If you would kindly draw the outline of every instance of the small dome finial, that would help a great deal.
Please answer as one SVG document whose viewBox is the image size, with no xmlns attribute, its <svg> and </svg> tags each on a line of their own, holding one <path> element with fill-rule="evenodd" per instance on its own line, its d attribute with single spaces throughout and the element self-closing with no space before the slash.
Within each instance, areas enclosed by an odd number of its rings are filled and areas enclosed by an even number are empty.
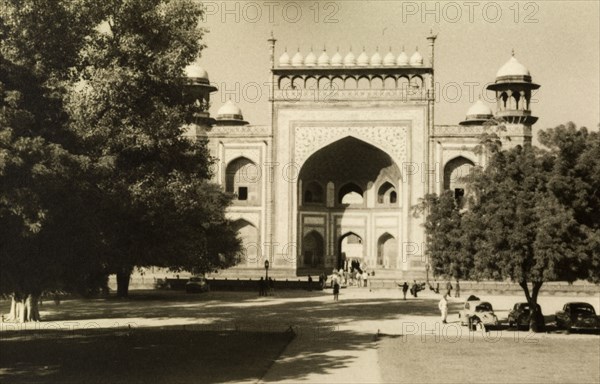
<svg viewBox="0 0 600 384">
<path fill-rule="evenodd" d="M 513 56 L 514 58 L 515 52 L 514 47 L 511 51 L 512 58 Z"/>
</svg>

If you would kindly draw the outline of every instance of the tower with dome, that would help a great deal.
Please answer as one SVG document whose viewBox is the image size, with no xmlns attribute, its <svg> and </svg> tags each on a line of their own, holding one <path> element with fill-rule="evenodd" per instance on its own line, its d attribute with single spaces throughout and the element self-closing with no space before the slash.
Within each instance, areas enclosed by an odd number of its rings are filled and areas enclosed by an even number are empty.
<svg viewBox="0 0 600 384">
<path fill-rule="evenodd" d="M 270 124 L 258 127 L 245 121 L 241 109 L 230 99 L 222 105 L 214 118 L 199 108 L 196 121 L 187 128 L 186 135 L 191 138 L 206 138 L 211 155 L 218 160 L 213 179 L 235 197 L 227 213 L 244 243 L 238 266 L 221 272 L 220 276 L 254 277 L 264 274 L 264 262 L 269 260 L 269 275 L 278 278 L 294 278 L 358 266 L 381 279 L 423 279 L 428 265 L 424 253 L 425 236 L 421 218 L 413 216 L 411 210 L 425 194 L 451 190 L 459 202 L 465 193 L 464 177 L 477 163 L 485 166 L 486 156 L 476 151 L 482 132 L 496 129 L 507 147 L 531 143 L 531 127 L 537 119 L 530 111 L 531 92 L 538 88 L 527 69 L 513 56 L 497 72 L 495 82 L 487 87 L 496 97 L 495 113 L 483 100 L 476 101 L 468 110 L 464 120 L 453 126 L 434 124 L 434 47 L 436 35 L 428 36 L 427 60 L 419 51 L 394 53 L 391 47 L 382 55 L 378 47 L 369 54 L 364 46 L 358 55 L 351 50 L 329 52 L 325 49 L 303 53 L 299 49 L 291 55 L 285 47 L 276 61 L 276 39 L 269 39 L 271 70 L 271 96 L 268 111 Z M 195 63 L 185 70 L 189 81 L 189 102 L 206 107 L 211 93 L 218 91 L 208 81 L 208 74 Z"/>
</svg>

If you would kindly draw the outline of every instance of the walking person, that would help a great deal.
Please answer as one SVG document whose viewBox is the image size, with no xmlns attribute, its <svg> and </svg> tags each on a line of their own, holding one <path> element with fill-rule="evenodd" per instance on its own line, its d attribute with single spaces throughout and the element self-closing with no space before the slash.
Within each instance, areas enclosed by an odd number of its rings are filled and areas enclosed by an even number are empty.
<svg viewBox="0 0 600 384">
<path fill-rule="evenodd" d="M 340 288 L 340 286 L 337 280 L 338 279 L 334 280 L 333 289 L 333 291 L 334 301 L 338 301 L 339 292 Z"/>
<path fill-rule="evenodd" d="M 416 299 L 417 297 L 417 293 L 419 289 L 418 285 L 415 279 L 411 288 L 411 293 Z"/>
<path fill-rule="evenodd" d="M 460 285 L 458 280 L 456 281 L 455 292 L 455 298 L 459 298 L 460 296 Z"/>
<path fill-rule="evenodd" d="M 447 322 L 448 304 L 447 299 L 447 295 L 445 294 L 439 302 L 438 305 L 441 315 L 441 319 L 442 323 L 446 324 Z"/>
<path fill-rule="evenodd" d="M 453 287 L 450 281 L 448 281 L 446 285 L 447 293 L 445 294 L 449 297 L 451 297 L 451 292 L 453 288 Z"/>
<path fill-rule="evenodd" d="M 259 281 L 259 296 L 264 296 L 266 295 L 265 290 L 265 281 L 263 277 L 261 277 Z"/>
<path fill-rule="evenodd" d="M 275 280 L 272 278 L 270 276 L 268 282 L 269 294 L 273 296 L 274 294 Z"/>
<path fill-rule="evenodd" d="M 403 299 L 406 300 L 406 296 L 407 292 L 409 289 L 409 287 L 406 281 L 405 281 L 403 285 L 402 284 Z"/>
</svg>

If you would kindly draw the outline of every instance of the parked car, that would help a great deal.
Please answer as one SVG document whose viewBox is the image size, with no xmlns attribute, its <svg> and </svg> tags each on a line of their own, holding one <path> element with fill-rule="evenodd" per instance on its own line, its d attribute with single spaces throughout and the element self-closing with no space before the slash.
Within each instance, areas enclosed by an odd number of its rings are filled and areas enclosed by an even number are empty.
<svg viewBox="0 0 600 384">
<path fill-rule="evenodd" d="M 555 317 L 557 328 L 563 328 L 567 330 L 576 329 L 596 329 L 600 328 L 600 322 L 592 304 L 581 302 L 569 302 L 564 305 L 563 310 L 556 312 Z"/>
<path fill-rule="evenodd" d="M 531 313 L 530 312 L 530 307 L 529 303 L 525 302 L 515 303 L 508 316 L 508 324 L 510 328 L 515 324 L 517 328 L 520 326 L 529 326 Z M 543 321 L 542 310 L 538 303 L 537 306 L 537 311 L 540 316 L 540 320 Z"/>
<path fill-rule="evenodd" d="M 472 328 L 479 326 L 487 327 L 494 326 L 498 326 L 499 322 L 497 317 L 494 313 L 491 303 L 479 300 L 479 298 L 472 296 L 465 303 L 463 309 L 459 311 L 459 317 L 461 325 L 466 325 Z"/>
<path fill-rule="evenodd" d="M 205 292 L 209 291 L 209 285 L 205 277 L 191 277 L 187 283 L 185 285 L 185 289 L 187 293 L 194 293 Z"/>
</svg>

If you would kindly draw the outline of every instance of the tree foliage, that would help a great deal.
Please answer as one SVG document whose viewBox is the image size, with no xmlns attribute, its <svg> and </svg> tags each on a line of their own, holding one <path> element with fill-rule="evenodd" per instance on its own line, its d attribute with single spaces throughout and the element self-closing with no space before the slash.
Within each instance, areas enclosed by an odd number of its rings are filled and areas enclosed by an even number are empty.
<svg viewBox="0 0 600 384">
<path fill-rule="evenodd" d="M 572 124 L 541 132 L 540 139 L 549 149 L 541 149 L 530 146 L 491 151 L 486 169 L 475 167 L 469 178 L 471 193 L 468 210 L 461 213 L 454 204 L 452 195 L 447 193 L 439 197 L 431 196 L 423 202 L 428 212 L 426 223 L 428 252 L 435 272 L 449 277 L 472 279 L 510 280 L 519 283 L 531 305 L 537 303 L 537 296 L 544 282 L 560 280 L 572 281 L 583 278 L 597 283 L 600 276 L 599 259 L 598 178 L 600 147 L 597 133 L 588 133 L 585 128 L 578 129 Z M 537 323 L 532 322 L 532 329 L 537 329 Z"/>
<path fill-rule="evenodd" d="M 192 0 L 114 0 L 99 2 L 88 0 L 0 0 L 0 226 L 0 290 L 24 300 L 31 299 L 45 290 L 60 289 L 89 293 L 106 283 L 107 273 L 130 271 L 134 266 L 155 265 L 201 272 L 232 265 L 240 243 L 223 212 L 230 199 L 216 186 L 209 182 L 211 160 L 205 142 L 182 139 L 181 127 L 190 120 L 190 107 L 183 104 L 184 89 L 183 68 L 200 54 L 204 30 L 197 27 L 203 11 Z"/>
</svg>

